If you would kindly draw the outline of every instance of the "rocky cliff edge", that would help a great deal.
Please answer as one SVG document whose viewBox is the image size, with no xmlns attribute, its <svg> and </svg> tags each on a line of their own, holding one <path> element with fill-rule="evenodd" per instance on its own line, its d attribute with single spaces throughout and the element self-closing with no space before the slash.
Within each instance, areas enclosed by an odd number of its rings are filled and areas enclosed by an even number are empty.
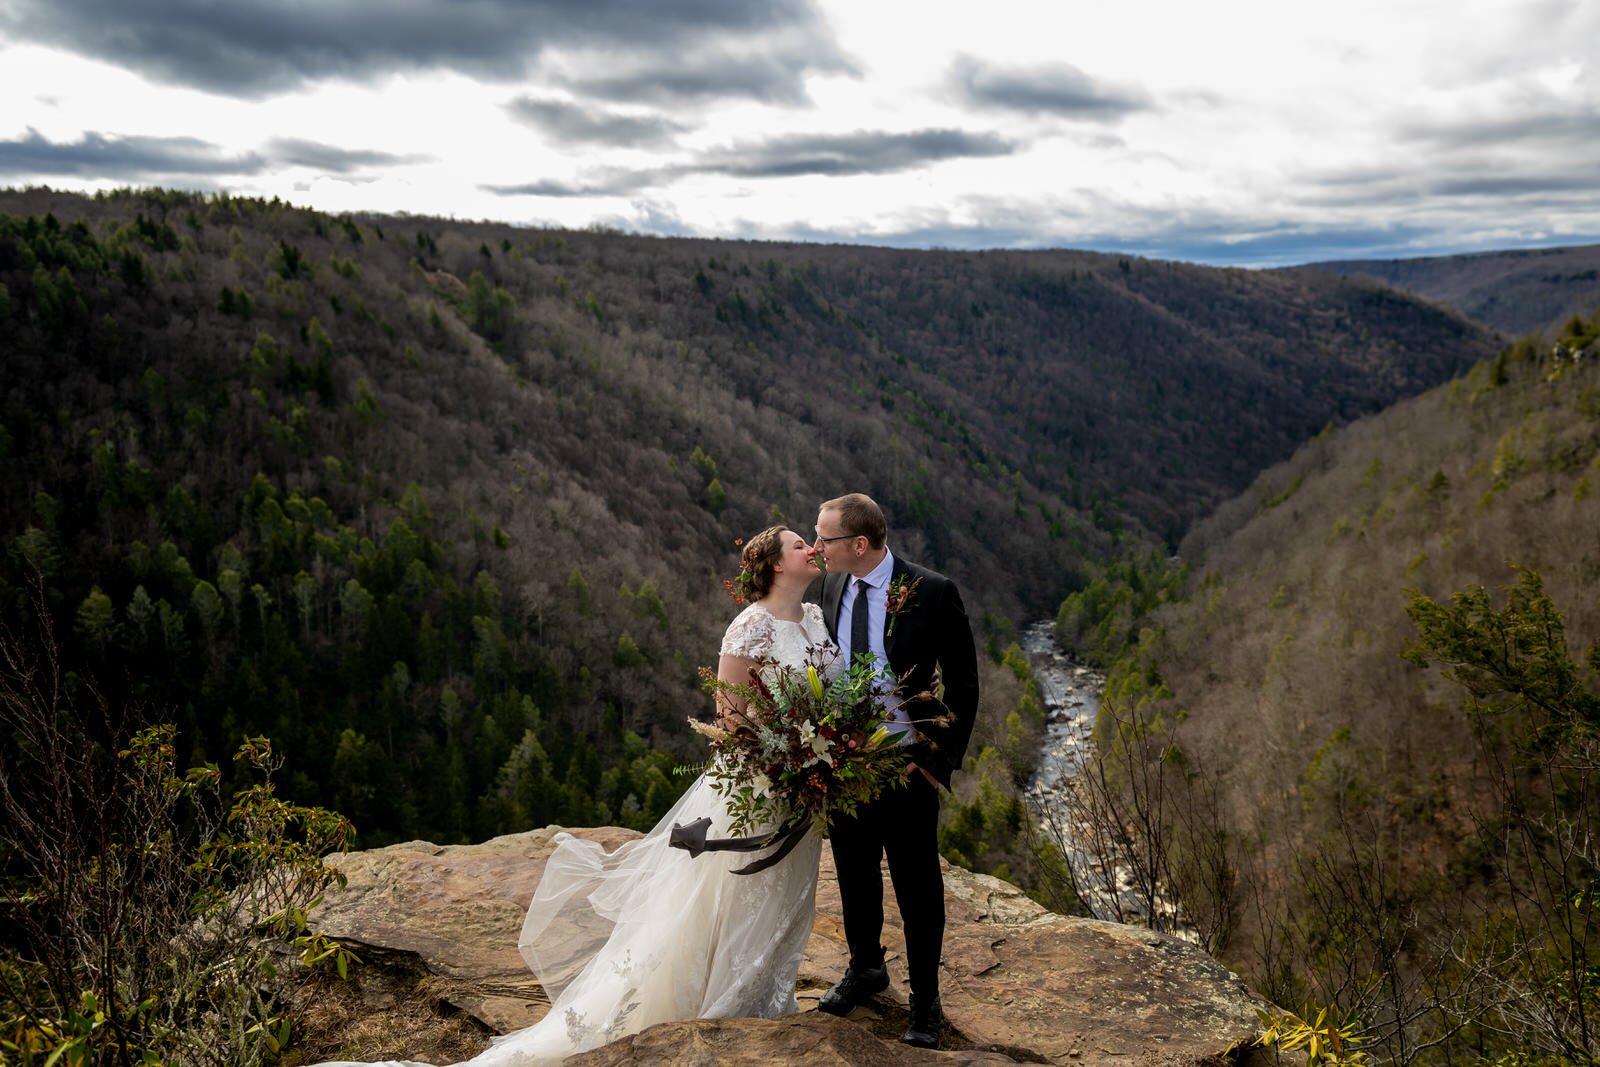
<svg viewBox="0 0 1600 1067">
<path fill-rule="evenodd" d="M 948 1028 L 943 1052 L 915 1050 L 897 1041 L 908 1017 L 902 939 L 892 905 L 885 934 L 893 982 L 887 991 L 842 1021 L 814 1010 L 820 994 L 842 973 L 847 957 L 832 859 L 824 847 L 815 921 L 796 985 L 801 1014 L 776 1020 L 702 1020 L 663 1024 L 567 1061 L 574 1067 L 605 1064 L 701 1065 L 770 1064 L 1192 1064 L 1238 1060 L 1258 1031 L 1257 1008 L 1266 1005 L 1223 966 L 1192 944 L 1147 930 L 1053 914 L 1004 881 L 955 867 L 945 868 L 947 929 L 940 991 Z M 310 982 L 297 992 L 303 1058 L 414 1059 L 448 1064 L 487 1047 L 489 1036 L 528 1026 L 548 1011 L 548 1001 L 515 949 L 524 914 L 560 827 L 547 827 L 464 847 L 411 842 L 334 858 L 349 880 L 344 891 L 332 891 L 312 919 L 323 932 L 351 944 L 363 960 L 346 982 L 331 978 Z M 621 828 L 569 830 L 612 847 L 635 834 Z"/>
</svg>

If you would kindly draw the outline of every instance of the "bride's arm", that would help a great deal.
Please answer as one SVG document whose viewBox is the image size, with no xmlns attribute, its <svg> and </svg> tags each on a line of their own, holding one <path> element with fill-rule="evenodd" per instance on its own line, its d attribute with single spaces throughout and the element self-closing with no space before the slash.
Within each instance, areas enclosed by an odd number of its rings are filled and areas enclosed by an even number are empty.
<svg viewBox="0 0 1600 1067">
<path fill-rule="evenodd" d="M 736 690 L 719 689 L 714 692 L 715 716 L 717 725 L 729 730 L 752 725 L 745 714 L 747 701 Z M 717 674 L 718 680 L 733 685 L 749 685 L 752 671 L 759 669 L 760 663 L 753 658 L 723 654 L 719 658 Z"/>
</svg>

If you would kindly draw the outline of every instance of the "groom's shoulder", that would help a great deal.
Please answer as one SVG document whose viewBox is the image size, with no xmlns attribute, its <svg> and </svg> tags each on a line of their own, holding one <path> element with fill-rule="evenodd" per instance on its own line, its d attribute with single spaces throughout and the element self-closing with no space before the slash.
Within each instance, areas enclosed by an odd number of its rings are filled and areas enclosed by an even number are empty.
<svg viewBox="0 0 1600 1067">
<path fill-rule="evenodd" d="M 931 587 L 946 587 L 954 589 L 955 585 L 953 580 L 941 573 L 930 568 L 897 556 L 897 571 L 902 569 L 908 578 L 924 582 Z"/>
<path fill-rule="evenodd" d="M 931 568 L 896 555 L 896 570 L 902 569 L 910 576 L 939 582 L 950 581 L 947 577 Z"/>
</svg>

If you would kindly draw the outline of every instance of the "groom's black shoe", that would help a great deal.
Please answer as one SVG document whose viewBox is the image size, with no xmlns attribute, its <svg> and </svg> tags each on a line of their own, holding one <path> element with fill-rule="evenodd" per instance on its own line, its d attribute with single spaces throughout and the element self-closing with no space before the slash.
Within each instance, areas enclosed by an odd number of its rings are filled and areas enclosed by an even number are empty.
<svg viewBox="0 0 1600 1067">
<path fill-rule="evenodd" d="M 847 1015 L 856 1006 L 889 986 L 889 979 L 886 966 L 881 960 L 878 966 L 858 969 L 853 964 L 848 966 L 842 979 L 824 994 L 819 1003 L 819 1009 L 827 1013 L 839 1016 Z"/>
<path fill-rule="evenodd" d="M 903 1043 L 922 1048 L 935 1049 L 940 1048 L 942 1023 L 942 1013 L 940 1001 L 937 996 L 919 998 L 914 992 L 910 998 L 911 1020 L 901 1039 Z"/>
</svg>

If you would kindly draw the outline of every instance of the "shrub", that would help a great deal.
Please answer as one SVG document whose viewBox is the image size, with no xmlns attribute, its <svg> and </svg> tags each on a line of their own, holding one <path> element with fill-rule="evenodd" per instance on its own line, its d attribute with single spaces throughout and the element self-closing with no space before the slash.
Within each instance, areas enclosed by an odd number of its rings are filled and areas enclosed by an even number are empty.
<svg viewBox="0 0 1600 1067">
<path fill-rule="evenodd" d="M 327 886 L 343 879 L 321 856 L 348 848 L 353 828 L 337 813 L 293 804 L 277 795 L 273 777 L 281 763 L 264 737 L 247 739 L 237 753 L 237 785 L 225 801 L 222 771 L 209 765 L 178 772 L 173 724 L 145 724 L 134 710 L 109 706 L 89 684 L 62 672 L 58 647 L 41 601 L 35 642 L 25 642 L 8 626 L 0 627 L 0 868 L 8 933 L 0 958 L 0 1060 L 21 1064 L 274 1063 L 293 1035 L 279 1002 L 284 958 L 345 973 L 354 955 L 309 927 L 307 916 Z"/>
</svg>

